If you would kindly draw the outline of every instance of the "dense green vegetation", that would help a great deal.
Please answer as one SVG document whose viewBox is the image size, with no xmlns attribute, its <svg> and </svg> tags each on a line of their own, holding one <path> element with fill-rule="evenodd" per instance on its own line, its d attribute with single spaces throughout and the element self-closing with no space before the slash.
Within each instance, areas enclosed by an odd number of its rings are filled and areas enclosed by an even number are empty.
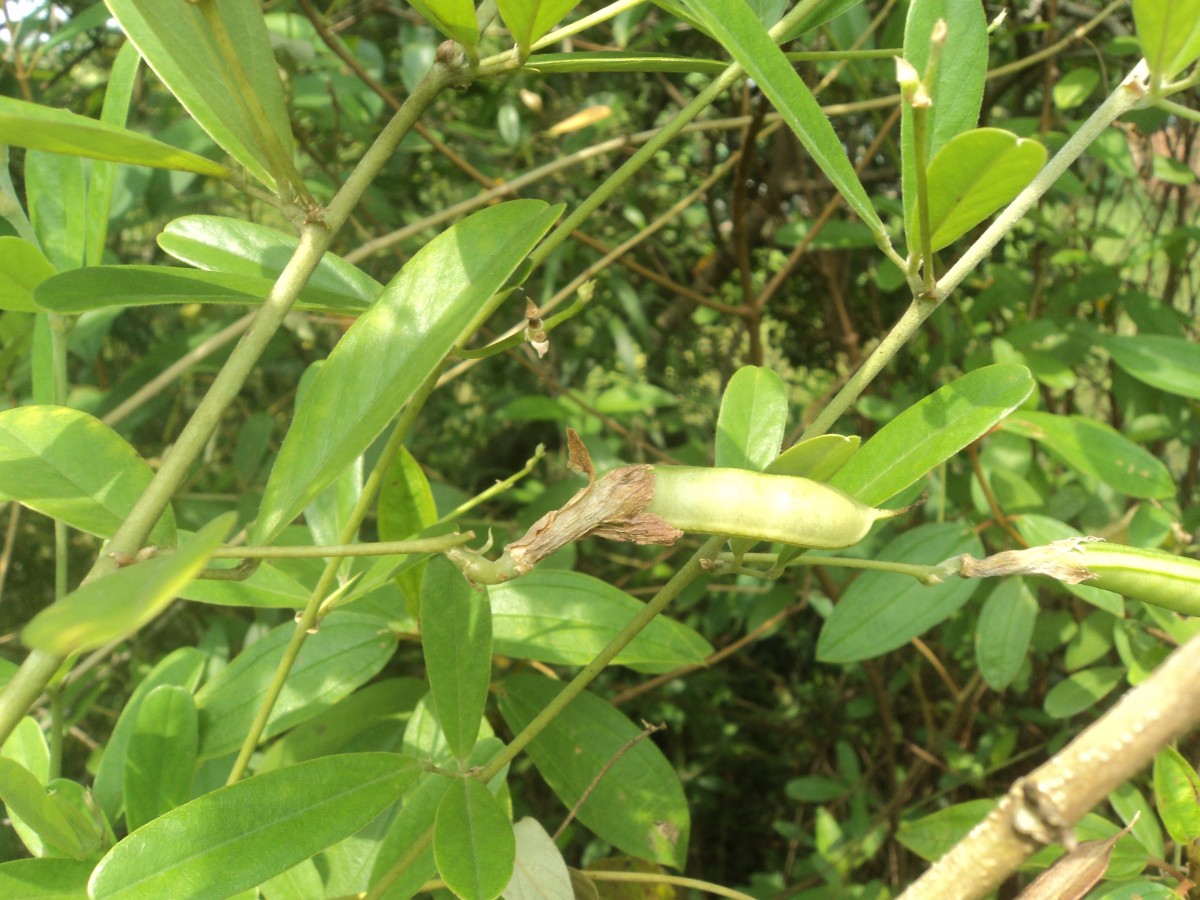
<svg viewBox="0 0 1200 900">
<path fill-rule="evenodd" d="M 11 4 L 0 44 L 0 499 L 4 499 L 0 621 L 0 793 L 12 827 L 1 830 L 0 896 L 398 897 L 448 888 L 461 898 L 580 897 L 634 890 L 813 898 L 1014 896 L 1077 840 L 1101 862 L 1060 865 L 1039 897 L 1190 897 L 1200 876 L 1196 612 L 1200 612 L 1200 320 L 1197 0 L 1020 4 L 951 0 L 665 0 L 611 3 L 442 0 L 77 0 Z"/>
</svg>

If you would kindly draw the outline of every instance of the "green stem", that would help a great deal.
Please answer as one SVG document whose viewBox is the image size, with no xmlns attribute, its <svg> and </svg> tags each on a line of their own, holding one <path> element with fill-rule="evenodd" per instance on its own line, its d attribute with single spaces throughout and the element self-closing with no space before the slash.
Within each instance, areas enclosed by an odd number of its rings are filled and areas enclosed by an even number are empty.
<svg viewBox="0 0 1200 900">
<path fill-rule="evenodd" d="M 914 176 L 917 198 L 916 208 L 918 224 L 918 246 L 916 255 L 921 261 L 924 291 L 927 295 L 934 288 L 933 259 L 929 212 L 927 168 L 928 164 L 927 144 L 928 108 L 919 105 L 912 108 L 912 120 L 914 147 Z"/>
<path fill-rule="evenodd" d="M 268 722 L 273 709 L 307 637 L 316 626 L 321 614 L 323 604 L 331 594 L 342 559 L 336 557 L 329 559 L 302 613 L 297 619 L 295 629 L 279 663 L 228 777 L 227 784 L 235 784 L 245 772 Z M 416 416 L 436 386 L 438 375 L 436 368 L 415 392 L 398 419 L 385 447 L 366 482 L 339 536 L 340 543 L 348 544 L 353 540 L 372 505 L 393 460 L 403 446 L 403 440 Z"/>
<path fill-rule="evenodd" d="M 411 844 L 386 873 L 373 885 L 365 895 L 364 900 L 380 900 L 408 868 L 412 866 L 431 844 L 433 839 L 433 829 L 429 828 Z"/>
<path fill-rule="evenodd" d="M 915 298 L 900 320 L 834 398 L 803 433 L 801 440 L 826 433 L 857 400 L 865 388 L 938 307 L 977 266 L 1068 168 L 1115 119 L 1144 102 L 1145 61 L 1136 66 L 1125 80 L 1068 140 L 1030 184 L 1004 210 L 935 285 L 931 295 L 937 299 L 932 302 Z"/>
<path fill-rule="evenodd" d="M 110 553 L 136 554 L 210 439 L 227 408 L 233 403 L 253 368 L 289 312 L 294 301 L 358 201 L 423 112 L 444 89 L 465 80 L 464 72 L 435 63 L 359 162 L 328 207 L 323 220 L 303 226 L 297 249 L 274 285 L 254 321 L 234 350 L 139 501 L 109 544 Z M 0 696 L 0 745 L 5 741 L 64 660 L 41 651 L 32 651 Z M 106 554 L 95 563 L 87 580 L 110 573 L 117 567 L 113 556 Z"/>
<path fill-rule="evenodd" d="M 52 379 L 52 396 L 54 405 L 65 406 L 69 390 L 67 355 L 67 338 L 70 326 L 68 317 L 49 312 L 48 317 Z M 61 600 L 69 591 L 69 529 L 65 523 L 57 519 L 54 523 L 55 557 L 55 600 Z"/>
<path fill-rule="evenodd" d="M 784 568 L 805 565 L 865 569 L 888 571 L 911 576 L 924 583 L 941 575 L 941 567 L 934 565 L 906 564 L 884 560 L 862 559 L 832 556 L 823 556 L 804 554 L 785 563 Z M 739 561 L 774 565 L 778 562 L 780 553 L 750 552 L 742 555 Z M 721 562 L 736 562 L 734 553 L 722 552 L 715 558 Z"/>
<path fill-rule="evenodd" d="M 473 538 L 473 534 L 469 532 L 422 539 L 357 544 L 352 543 L 316 546 L 279 546 L 225 547 L 219 548 L 211 554 L 210 559 L 274 559 L 362 557 L 425 553 L 434 553 L 465 544 Z"/>
</svg>

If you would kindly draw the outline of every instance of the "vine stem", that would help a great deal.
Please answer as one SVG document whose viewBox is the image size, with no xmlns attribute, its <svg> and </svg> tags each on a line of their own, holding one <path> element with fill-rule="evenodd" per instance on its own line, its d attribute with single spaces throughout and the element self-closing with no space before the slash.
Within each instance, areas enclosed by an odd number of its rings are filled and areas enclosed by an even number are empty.
<svg viewBox="0 0 1200 900">
<path fill-rule="evenodd" d="M 116 567 L 115 554 L 136 555 L 218 426 L 224 412 L 234 400 L 336 234 L 366 190 L 394 153 L 396 147 L 435 98 L 450 86 L 466 81 L 469 76 L 463 70 L 437 61 L 381 132 L 328 206 L 322 219 L 303 225 L 297 249 L 269 293 L 253 322 L 234 349 L 152 480 L 110 542 L 108 552 L 94 564 L 85 581 L 111 573 Z M 65 660 L 43 651 L 33 650 L 0 694 L 0 745 L 5 741 Z"/>
<path fill-rule="evenodd" d="M 979 264 L 1099 135 L 1121 115 L 1139 106 L 1145 99 L 1145 81 L 1148 71 L 1144 59 L 1079 128 L 1022 192 L 1015 198 L 935 285 L 932 299 L 915 297 L 901 318 L 857 371 L 804 432 L 801 440 L 826 433 L 858 398 L 869 383 L 890 362 L 924 322 Z"/>
</svg>

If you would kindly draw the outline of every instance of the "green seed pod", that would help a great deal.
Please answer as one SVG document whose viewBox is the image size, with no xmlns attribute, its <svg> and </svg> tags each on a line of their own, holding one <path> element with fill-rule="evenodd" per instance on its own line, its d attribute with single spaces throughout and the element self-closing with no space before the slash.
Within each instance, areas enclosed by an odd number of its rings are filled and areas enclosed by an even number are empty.
<svg viewBox="0 0 1200 900">
<path fill-rule="evenodd" d="M 866 505 L 841 490 L 809 479 L 727 468 L 655 466 L 654 495 L 644 512 L 655 514 L 682 531 L 722 535 L 828 549 L 849 547 L 863 539 L 875 521 L 897 515 L 907 510 L 879 510 Z"/>
<path fill-rule="evenodd" d="M 1082 553 L 1082 563 L 1093 576 L 1082 583 L 1189 615 L 1200 615 L 1200 560 L 1159 551 L 1101 542 L 1079 544 L 1078 550 Z"/>
</svg>

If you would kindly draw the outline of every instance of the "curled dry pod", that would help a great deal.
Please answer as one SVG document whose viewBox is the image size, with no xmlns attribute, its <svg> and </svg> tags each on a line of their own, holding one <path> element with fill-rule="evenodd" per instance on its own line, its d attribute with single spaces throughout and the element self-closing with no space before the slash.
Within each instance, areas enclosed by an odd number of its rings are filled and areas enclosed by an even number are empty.
<svg viewBox="0 0 1200 900">
<path fill-rule="evenodd" d="M 1082 553 L 1082 562 L 1091 576 L 1083 583 L 1189 615 L 1200 615 L 1200 560 L 1159 551 L 1102 542 L 1081 543 L 1076 549 Z"/>
<path fill-rule="evenodd" d="M 841 490 L 809 479 L 726 468 L 655 466 L 654 495 L 645 510 L 683 531 L 779 542 L 817 548 L 844 548 L 863 540 L 875 521 L 904 513 L 906 509 L 882 510 L 869 507 Z"/>
</svg>

